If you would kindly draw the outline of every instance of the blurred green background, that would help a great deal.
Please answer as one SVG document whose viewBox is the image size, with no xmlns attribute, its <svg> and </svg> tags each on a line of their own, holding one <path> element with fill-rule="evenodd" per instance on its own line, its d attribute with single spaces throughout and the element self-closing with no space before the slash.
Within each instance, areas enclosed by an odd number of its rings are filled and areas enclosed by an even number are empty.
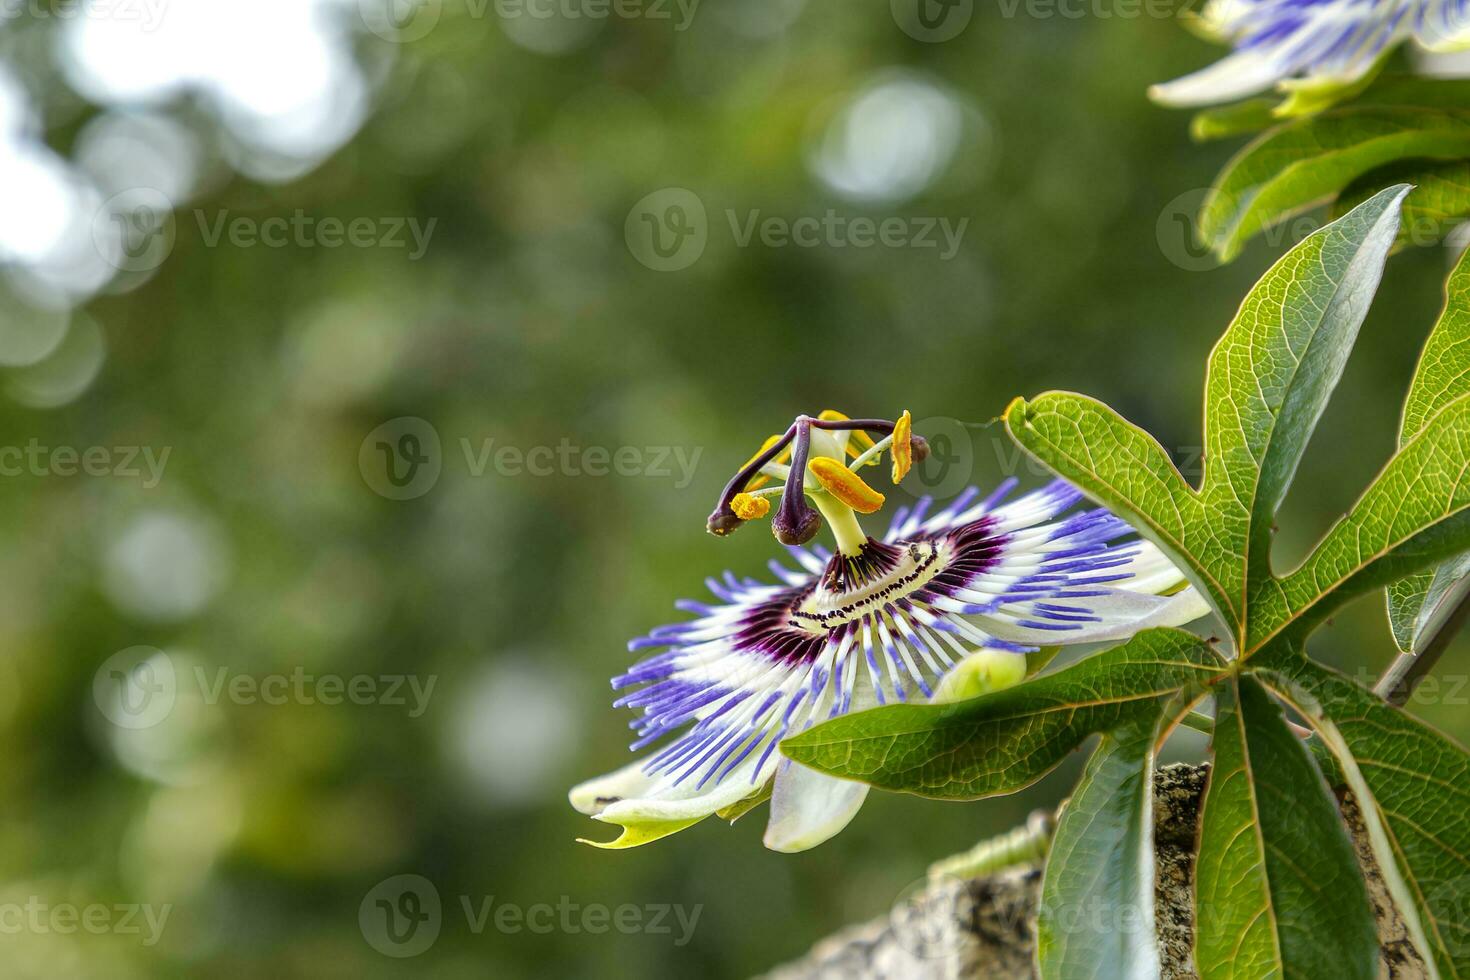
<svg viewBox="0 0 1470 980">
<path fill-rule="evenodd" d="M 626 763 L 629 711 L 613 709 L 607 679 L 630 663 L 625 640 L 678 617 L 671 603 L 723 568 L 759 575 L 777 547 L 760 528 L 720 541 L 702 530 L 721 485 L 770 432 L 823 407 L 889 418 L 908 407 L 942 452 L 920 478 L 946 492 L 1013 473 L 1040 482 L 988 423 L 1013 396 L 1064 386 L 1104 398 L 1196 468 L 1204 358 L 1247 289 L 1288 242 L 1259 243 L 1232 267 L 1212 270 L 1187 241 L 1187 217 L 1232 146 L 1190 144 L 1186 116 L 1149 105 L 1143 90 L 1218 55 L 1170 18 L 981 3 L 952 38 L 919 40 L 900 2 L 742 0 L 597 19 L 466 0 L 389 11 L 351 2 L 195 0 L 122 0 L 89 12 L 45 2 L 0 13 L 0 289 L 0 447 L 43 447 L 0 479 L 0 962 L 7 977 L 745 977 L 793 957 L 841 925 L 883 914 L 932 861 L 1004 830 L 1068 793 L 1073 764 L 1020 797 L 964 806 L 876 795 L 840 838 L 797 857 L 762 850 L 763 809 L 732 828 L 712 821 L 643 850 L 601 854 L 573 839 L 612 835 L 565 804 L 570 784 Z M 1357 351 L 1281 516 L 1277 562 L 1289 566 L 1342 513 L 1392 450 L 1402 393 L 1440 300 L 1447 248 L 1395 256 Z M 967 222 L 955 255 L 943 246 L 740 243 L 731 220 L 820 218 Z M 700 907 L 692 938 L 669 934 L 495 928 L 500 905 Z M 366 930 L 381 882 L 407 873 L 431 882 L 443 906 L 436 941 L 411 959 L 384 955 Z M 667 188 L 687 189 L 705 210 L 702 253 L 669 272 L 648 267 L 639 202 Z M 1365 599 L 1316 636 L 1316 655 L 1347 670 L 1380 670 L 1392 657 L 1380 598 Z M 297 675 L 373 684 L 373 703 L 250 703 L 249 685 Z M 401 492 L 387 483 L 376 443 L 427 432 L 424 479 Z M 1413 710 L 1465 738 L 1470 693 L 1451 682 Z M 494 451 L 557 450 L 549 476 Z M 330 222 L 366 219 L 358 243 L 331 243 Z M 169 912 L 155 938 L 141 912 L 128 930 L 119 906 Z M 1464 680 L 1466 643 L 1458 642 L 1441 673 Z M 65 908 L 95 914 L 98 928 L 66 927 Z M 1170 757 L 1199 758 L 1202 741 L 1182 735 Z M 142 694 L 166 697 L 163 711 L 133 716 Z M 67 457 L 99 447 L 90 476 Z M 282 221 L 313 230 L 265 242 Z M 408 221 L 430 234 L 417 256 Z M 624 472 L 599 473 L 621 448 Z"/>
</svg>

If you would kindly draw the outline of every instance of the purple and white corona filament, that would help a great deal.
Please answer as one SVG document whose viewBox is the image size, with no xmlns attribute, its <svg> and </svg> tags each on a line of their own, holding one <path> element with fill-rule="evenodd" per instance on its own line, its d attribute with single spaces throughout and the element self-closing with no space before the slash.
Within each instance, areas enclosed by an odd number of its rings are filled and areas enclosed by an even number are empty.
<svg viewBox="0 0 1470 980">
<path fill-rule="evenodd" d="M 834 716 L 887 703 L 965 697 L 1017 683 L 1025 677 L 1026 653 L 1042 647 L 1119 640 L 1147 627 L 1183 624 L 1206 613 L 1206 605 L 1164 556 L 1104 509 L 1076 509 L 1082 494 L 1062 481 L 1011 500 L 1014 479 L 985 496 L 972 487 L 938 509 L 928 498 L 896 511 L 881 539 L 864 534 L 855 514 L 875 512 L 885 500 L 857 474 L 887 452 L 895 484 L 928 449 L 909 429 L 909 418 L 853 421 L 829 411 L 818 418 L 800 417 L 784 436 L 774 437 L 729 484 L 708 524 L 721 536 L 771 511 L 767 497 L 782 497 L 771 523 L 797 567 L 771 561 L 772 583 L 727 573 L 706 583 L 715 601 L 680 601 L 692 620 L 658 628 L 630 643 L 631 650 L 650 654 L 614 680 L 619 705 L 635 709 L 633 750 L 651 753 L 629 767 L 576 787 L 570 797 L 577 809 L 624 829 L 613 847 L 646 843 L 771 792 L 772 810 L 764 842 L 774 850 L 792 851 L 812 847 L 840 831 L 860 809 L 868 787 L 817 773 L 782 759 L 779 741 Z M 825 521 L 836 537 L 836 550 L 807 544 Z"/>
<path fill-rule="evenodd" d="M 1190 106 L 1225 102 L 1258 93 L 1280 83 L 1285 88 L 1330 88 L 1349 85 L 1363 77 L 1387 51 L 1409 37 L 1430 51 L 1459 50 L 1470 44 L 1470 0 L 1210 0 L 1202 15 L 1202 25 L 1213 36 L 1235 48 L 1233 53 L 1203 70 L 1151 89 L 1151 97 L 1164 104 Z"/>
</svg>

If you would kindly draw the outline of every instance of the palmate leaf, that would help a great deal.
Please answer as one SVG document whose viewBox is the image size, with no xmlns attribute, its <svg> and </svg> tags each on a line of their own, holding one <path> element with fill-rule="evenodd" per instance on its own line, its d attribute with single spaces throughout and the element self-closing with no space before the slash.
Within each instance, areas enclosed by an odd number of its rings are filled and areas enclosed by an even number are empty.
<svg viewBox="0 0 1470 980">
<path fill-rule="evenodd" d="M 1253 670 L 1310 722 L 1338 763 L 1363 812 L 1380 869 L 1419 949 L 1427 952 L 1443 978 L 1470 978 L 1470 795 L 1470 754 L 1460 745 L 1339 674 L 1309 660 L 1296 645 L 1281 643 L 1253 664 Z"/>
<path fill-rule="evenodd" d="M 1155 870 L 1153 835 L 1153 768 L 1159 727 L 1164 718 L 1162 702 L 1154 702 L 1152 710 L 1103 736 L 1069 802 L 1063 808 L 1048 856 L 1037 922 L 1038 963 L 1043 980 L 1065 980 L 1084 976 L 1100 980 L 1133 980 L 1160 974 L 1154 910 Z"/>
<path fill-rule="evenodd" d="M 1217 716 L 1213 742 L 1214 762 L 1204 804 L 1199 857 L 1196 868 L 1196 965 L 1202 980 L 1296 976 L 1372 980 L 1378 943 L 1364 882 L 1327 786 L 1300 740 L 1287 726 L 1279 708 L 1253 677 L 1233 676 L 1216 687 Z"/>
<path fill-rule="evenodd" d="M 1019 686 L 963 702 L 943 705 L 893 705 L 835 719 L 781 743 L 783 752 L 793 760 L 823 772 L 862 780 L 875 786 L 935 798 L 971 800 L 1015 792 L 1043 777 L 1092 735 L 1115 730 L 1158 715 L 1161 703 L 1183 689 L 1202 688 L 1222 670 L 1222 661 L 1204 641 L 1182 630 L 1157 629 L 1141 633 L 1125 644 Z"/>
<path fill-rule="evenodd" d="M 1364 174 L 1394 162 L 1412 159 L 1446 161 L 1470 158 L 1470 113 L 1455 109 L 1369 105 L 1335 110 L 1291 122 L 1264 133 L 1237 154 L 1217 178 L 1199 217 L 1200 238 L 1226 262 L 1235 257 L 1252 236 L 1312 207 L 1332 200 Z"/>
<path fill-rule="evenodd" d="M 1278 577 L 1270 565 L 1271 526 L 1307 441 L 1341 372 L 1395 230 L 1403 187 L 1378 194 L 1338 222 L 1305 239 L 1261 280 L 1211 356 L 1206 391 L 1206 469 L 1198 492 L 1187 485 L 1158 443 L 1095 400 L 1060 392 L 1013 404 L 1006 414 L 1009 431 L 1031 454 L 1128 519 L 1175 557 L 1213 601 L 1235 640 L 1238 657 L 1227 677 L 1270 667 L 1301 645 L 1314 626 L 1352 597 L 1437 564 L 1470 546 L 1470 395 L 1444 394 L 1460 371 L 1448 352 L 1438 355 L 1433 397 L 1411 397 L 1404 445 L 1353 507 L 1295 572 Z M 1291 755 L 1268 732 L 1274 724 L 1243 677 L 1221 693 L 1216 762 L 1226 780 L 1253 746 L 1274 753 L 1272 787 L 1289 787 L 1297 813 L 1284 815 L 1270 804 L 1266 776 L 1252 770 L 1251 787 L 1216 782 L 1214 825 L 1202 839 L 1201 882 L 1216 907 L 1201 907 L 1230 937 L 1257 952 L 1239 968 L 1208 931 L 1201 933 L 1197 960 L 1210 976 L 1355 976 L 1373 968 L 1372 946 L 1352 888 L 1332 932 L 1347 939 L 1331 952 L 1274 928 L 1265 938 L 1244 924 L 1268 907 L 1279 911 L 1279 921 L 1320 929 L 1328 910 L 1286 869 L 1265 857 L 1243 868 L 1222 842 L 1247 832 L 1262 843 L 1294 833 L 1315 857 L 1338 853 L 1333 867 L 1343 868 L 1340 830 L 1323 816 L 1319 777 L 1304 754 Z M 1446 975 L 1460 975 L 1458 931 L 1446 921 L 1470 908 L 1470 892 L 1431 868 L 1430 841 L 1457 841 L 1463 832 L 1442 825 L 1465 814 L 1465 806 L 1431 794 L 1430 813 L 1402 799 L 1442 771 L 1462 781 L 1470 762 L 1461 749 L 1365 691 L 1361 699 L 1330 699 L 1316 717 L 1333 768 L 1349 776 L 1360 771 L 1351 745 L 1391 726 L 1409 752 L 1438 752 L 1421 767 L 1413 754 L 1384 756 L 1405 771 L 1400 777 L 1349 778 L 1366 808 L 1381 807 L 1395 845 L 1381 848 L 1401 904 L 1410 901 L 1416 945 Z M 1318 971 L 1320 956 L 1340 955 L 1351 961 Z M 1239 714 L 1245 730 L 1232 743 L 1228 727 Z M 1255 804 L 1248 820 L 1240 820 L 1247 798 Z"/>
</svg>

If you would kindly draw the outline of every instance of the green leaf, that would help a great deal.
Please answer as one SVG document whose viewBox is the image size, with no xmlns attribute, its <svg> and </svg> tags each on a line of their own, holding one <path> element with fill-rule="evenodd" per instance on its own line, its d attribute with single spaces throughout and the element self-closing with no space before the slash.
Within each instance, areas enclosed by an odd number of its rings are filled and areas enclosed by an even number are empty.
<svg viewBox="0 0 1470 980">
<path fill-rule="evenodd" d="M 892 705 L 834 719 L 781 743 L 782 751 L 795 761 L 828 774 L 860 780 L 882 788 L 937 798 L 970 800 L 1015 792 L 1040 779 L 1090 736 L 1158 713 L 1159 703 L 1183 689 L 1202 686 L 1219 673 L 1221 660 L 1200 638 L 1180 630 L 1159 629 L 1142 632 L 1125 644 L 1010 689 L 947 705 Z"/>
<path fill-rule="evenodd" d="M 1470 156 L 1470 114 L 1452 110 L 1394 106 L 1374 106 L 1334 111 L 1288 123 L 1262 135 L 1233 158 L 1219 176 L 1203 208 L 1199 221 L 1201 238 L 1226 261 L 1234 258 L 1253 235 L 1337 195 L 1357 178 L 1388 163 L 1409 158 L 1449 160 Z"/>
<path fill-rule="evenodd" d="M 1376 286 L 1398 221 L 1398 207 L 1406 188 L 1385 190 L 1346 217 L 1314 233 L 1289 252 L 1257 284 L 1211 355 L 1206 386 L 1206 468 L 1200 492 L 1191 490 L 1157 442 L 1100 403 L 1071 393 L 1047 393 L 1028 403 L 1017 399 L 1004 416 L 1012 437 L 1045 464 L 1130 521 L 1187 572 L 1242 646 L 1247 632 L 1247 575 L 1268 577 L 1271 525 L 1309 438 L 1340 375 Z"/>
<path fill-rule="evenodd" d="M 1455 399 L 1470 392 L 1470 252 L 1461 259 L 1447 281 L 1444 311 L 1429 337 L 1420 359 L 1405 402 L 1399 442 L 1402 446 L 1423 430 L 1433 416 Z M 1390 585 L 1388 592 L 1389 616 L 1395 640 L 1403 652 L 1414 652 L 1422 616 L 1433 618 L 1444 601 L 1452 601 L 1464 576 L 1450 564 L 1440 569 L 1443 581 L 1435 582 L 1436 572 L 1424 572 Z M 1466 162 L 1465 207 L 1470 212 L 1470 162 Z M 1432 585 L 1440 602 L 1426 610 L 1425 602 Z"/>
<path fill-rule="evenodd" d="M 1354 853 L 1329 790 L 1304 745 L 1288 727 L 1279 708 L 1254 678 L 1235 676 L 1215 687 L 1217 707 L 1213 765 L 1204 805 L 1196 883 L 1196 966 L 1202 980 L 1255 980 L 1266 977 L 1324 977 L 1371 980 L 1377 972 L 1378 946 L 1374 918 Z"/>
<path fill-rule="evenodd" d="M 1244 101 L 1230 105 L 1202 110 L 1193 117 L 1190 127 L 1191 138 L 1198 142 L 1212 141 L 1262 130 L 1280 122 L 1274 111 L 1279 101 L 1268 96 Z"/>
<path fill-rule="evenodd" d="M 1470 395 L 1463 396 L 1443 408 L 1424 429 L 1397 453 L 1348 514 L 1332 528 L 1298 570 L 1284 577 L 1252 581 L 1251 593 L 1252 619 L 1245 649 L 1255 650 L 1288 627 L 1302 635 L 1353 598 L 1470 549 L 1470 479 L 1466 479 L 1470 447 Z"/>
<path fill-rule="evenodd" d="M 1267 682 L 1306 718 L 1338 761 L 1362 811 L 1380 868 L 1417 947 L 1430 953 L 1442 977 L 1470 978 L 1470 819 L 1470 756 L 1462 746 L 1337 673 L 1308 660 L 1297 647 L 1281 644 L 1253 665 Z"/>
<path fill-rule="evenodd" d="M 1037 925 L 1037 956 L 1040 975 L 1045 980 L 1087 977 L 1096 980 L 1145 980 L 1161 976 L 1154 911 L 1155 873 L 1153 833 L 1153 766 L 1157 727 L 1162 704 L 1154 701 L 1152 711 L 1115 732 L 1103 736 L 1074 793 L 1061 814 L 1046 865 Z"/>
<path fill-rule="evenodd" d="M 1439 162 L 1412 160 L 1392 164 L 1372 171 L 1350 184 L 1335 201 L 1331 210 L 1334 217 L 1351 209 L 1384 187 L 1399 184 L 1411 184 L 1414 188 L 1406 199 L 1396 249 L 1437 244 L 1470 215 L 1470 160 Z"/>
</svg>

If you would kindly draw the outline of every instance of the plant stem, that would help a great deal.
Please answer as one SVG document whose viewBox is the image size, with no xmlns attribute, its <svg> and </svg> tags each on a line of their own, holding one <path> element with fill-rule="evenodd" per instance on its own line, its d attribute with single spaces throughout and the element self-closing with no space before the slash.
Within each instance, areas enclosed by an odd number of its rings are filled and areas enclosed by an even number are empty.
<svg viewBox="0 0 1470 980">
<path fill-rule="evenodd" d="M 968 878 L 991 873 L 1021 864 L 1038 863 L 1046 856 L 1055 828 L 1055 816 L 1046 810 L 1036 810 L 1030 816 L 1025 825 L 1000 836 L 981 842 L 969 851 L 934 863 L 929 869 L 929 878 L 951 877 Z"/>
<path fill-rule="evenodd" d="M 1454 638 L 1470 619 L 1470 595 L 1466 595 L 1417 653 L 1400 655 L 1385 673 L 1374 688 L 1375 692 L 1392 704 L 1402 707 L 1408 700 L 1417 685 L 1433 668 Z"/>
</svg>

